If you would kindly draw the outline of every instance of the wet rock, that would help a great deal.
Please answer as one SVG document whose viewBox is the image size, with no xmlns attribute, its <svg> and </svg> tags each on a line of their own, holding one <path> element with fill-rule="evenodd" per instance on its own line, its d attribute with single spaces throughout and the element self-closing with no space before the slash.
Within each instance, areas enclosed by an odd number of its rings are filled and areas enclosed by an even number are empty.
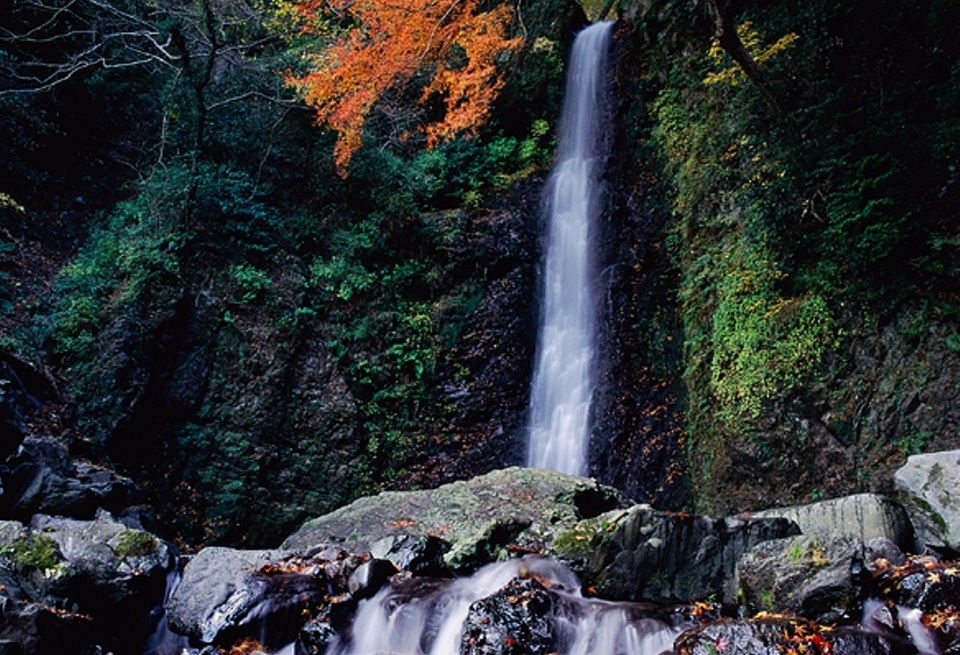
<svg viewBox="0 0 960 655">
<path fill-rule="evenodd" d="M 17 631 L 30 632 L 30 626 L 49 623 L 52 634 L 64 629 L 76 639 L 96 639 L 103 647 L 127 652 L 142 647 L 155 627 L 156 615 L 151 612 L 162 603 L 168 576 L 175 564 L 172 549 L 152 534 L 130 529 L 106 514 L 101 514 L 96 520 L 86 521 L 37 515 L 28 527 L 13 521 L 0 523 L 0 551 L 4 552 L 0 565 L 7 608 L 16 618 Z M 26 604 L 66 611 L 61 618 L 26 611 Z"/>
<path fill-rule="evenodd" d="M 891 625 L 894 629 L 903 628 L 920 652 L 926 655 L 932 652 L 955 655 L 960 652 L 960 563 L 938 561 L 930 557 L 913 556 L 903 565 L 887 565 L 878 572 L 873 584 L 872 595 L 883 604 L 882 608 L 873 608 L 871 614 L 872 620 Z"/>
<path fill-rule="evenodd" d="M 278 646 L 293 640 L 300 623 L 284 620 L 320 601 L 327 592 L 327 580 L 320 560 L 302 560 L 289 551 L 267 550 L 244 551 L 212 546 L 201 551 L 188 562 L 184 569 L 181 581 L 171 596 L 166 607 L 169 624 L 174 630 L 206 644 L 231 642 L 240 636 L 268 634 L 272 643 Z"/>
<path fill-rule="evenodd" d="M 713 595 L 727 605 L 735 602 L 734 572 L 738 559 L 757 543 L 798 534 L 797 525 L 783 518 L 752 519 L 733 517 L 715 519 L 711 517 L 659 512 L 646 505 L 638 505 L 626 510 L 615 510 L 581 522 L 556 537 L 548 551 L 568 562 L 581 577 L 584 586 L 594 588 L 598 596 L 619 600 L 637 600 L 673 604 L 705 599 Z"/>
<path fill-rule="evenodd" d="M 865 550 L 863 542 L 852 536 L 802 536 L 765 542 L 755 546 L 741 558 L 737 566 L 737 576 L 745 610 L 749 616 L 762 611 L 791 614 L 823 623 L 851 622 L 861 615 L 861 601 L 868 574 L 864 558 Z"/>
<path fill-rule="evenodd" d="M 877 564 L 882 563 L 901 565 L 907 561 L 907 557 L 903 551 L 895 544 L 887 539 L 881 538 L 876 538 L 869 541 L 865 544 L 865 561 L 868 567 L 871 571 L 875 571 Z"/>
<path fill-rule="evenodd" d="M 947 549 L 954 552 L 960 552 L 960 450 L 909 456 L 906 464 L 895 473 L 894 481 L 917 532 L 918 539 L 931 547 Z"/>
<path fill-rule="evenodd" d="M 449 542 L 432 535 L 407 535 L 403 536 L 390 536 L 380 540 L 371 545 L 370 551 L 374 557 L 389 560 L 399 570 L 408 572 L 414 575 L 435 576 L 441 576 L 447 573 L 443 560 L 443 556 L 450 548 Z"/>
<path fill-rule="evenodd" d="M 61 655 L 69 653 L 97 652 L 98 647 L 96 637 L 93 631 L 93 623 L 89 616 L 60 610 L 28 601 L 15 601 L 0 592 L 0 653 L 15 655 Z"/>
<path fill-rule="evenodd" d="M 911 523 L 903 506 L 888 497 L 865 493 L 798 506 L 779 508 L 750 513 L 755 517 L 783 517 L 797 523 L 803 535 L 820 536 L 851 535 L 867 542 L 875 538 L 886 538 L 904 549 L 913 547 L 913 532 Z"/>
<path fill-rule="evenodd" d="M 629 501 L 614 489 L 598 485 L 594 480 L 547 471 L 514 467 L 497 471 L 466 481 L 460 481 L 429 490 L 401 492 L 386 492 L 359 500 L 330 514 L 309 521 L 284 541 L 283 548 L 306 549 L 318 543 L 334 543 L 356 552 L 370 550 L 370 545 L 389 537 L 437 535 L 452 546 L 444 557 L 444 564 L 456 572 L 469 571 L 489 562 L 504 558 L 512 552 L 535 549 L 552 539 L 559 531 L 571 527 L 582 519 L 614 508 L 629 506 Z"/>
<path fill-rule="evenodd" d="M 392 561 L 382 559 L 372 559 L 359 566 L 350 577 L 348 581 L 348 591 L 355 599 L 360 600 L 371 597 L 399 571 Z"/>
<path fill-rule="evenodd" d="M 836 628 L 826 627 L 801 619 L 782 617 L 770 617 L 747 620 L 729 620 L 717 622 L 685 632 L 676 640 L 674 648 L 677 655 L 788 655 L 801 653 L 843 655 L 889 655 L 893 653 L 908 653 L 911 649 L 902 647 L 880 635 L 866 632 L 857 628 Z"/>
<path fill-rule="evenodd" d="M 534 579 L 518 579 L 511 581 L 498 592 L 471 605 L 465 622 L 460 648 L 461 655 L 537 655 L 557 652 L 555 631 L 551 623 L 550 616 L 556 601 L 541 583 Z"/>
<path fill-rule="evenodd" d="M 306 623 L 300 630 L 295 646 L 295 655 L 323 655 L 337 633 L 328 621 L 314 619 Z"/>
</svg>

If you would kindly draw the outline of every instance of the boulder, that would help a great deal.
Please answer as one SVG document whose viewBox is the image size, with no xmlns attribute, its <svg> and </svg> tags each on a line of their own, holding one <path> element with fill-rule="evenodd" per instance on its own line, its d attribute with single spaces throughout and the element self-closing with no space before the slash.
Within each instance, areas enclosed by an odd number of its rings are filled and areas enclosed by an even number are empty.
<svg viewBox="0 0 960 655">
<path fill-rule="evenodd" d="M 246 551 L 220 547 L 211 547 L 202 550 L 185 565 L 181 581 L 169 598 L 166 606 L 168 621 L 172 629 L 205 644 L 225 644 L 242 636 L 268 634 L 272 646 L 279 646 L 293 641 L 300 626 L 284 619 L 297 615 L 322 599 L 328 592 L 327 578 L 323 570 L 324 561 L 317 558 L 303 559 L 288 551 L 274 550 L 254 550 Z"/>
<path fill-rule="evenodd" d="M 756 544 L 797 534 L 797 525 L 783 518 L 749 518 L 731 517 L 716 519 L 704 516 L 659 512 L 646 505 L 637 505 L 625 510 L 615 510 L 581 522 L 556 536 L 547 551 L 569 563 L 582 579 L 584 586 L 592 588 L 599 597 L 617 600 L 638 600 L 668 604 L 684 603 L 714 597 L 726 604 L 734 604 L 736 597 L 734 578 L 736 563 L 744 553 Z"/>
<path fill-rule="evenodd" d="M 348 591 L 353 598 L 360 600 L 371 597 L 382 587 L 387 584 L 390 578 L 398 572 L 396 565 L 389 560 L 381 559 L 371 559 L 358 567 L 348 579 Z"/>
<path fill-rule="evenodd" d="M 748 620 L 723 620 L 684 632 L 675 642 L 674 649 L 677 655 L 773 655 L 811 653 L 838 655 L 890 655 L 896 645 L 882 635 L 867 632 L 855 627 L 836 628 L 819 625 L 809 621 L 785 617 L 768 617 Z M 900 652 L 906 653 L 910 650 L 904 647 Z"/>
<path fill-rule="evenodd" d="M 894 482 L 921 542 L 934 548 L 946 549 L 955 552 L 960 552 L 960 450 L 909 456 L 906 464 L 895 473 Z"/>
<path fill-rule="evenodd" d="M 557 652 L 557 637 L 552 615 L 557 601 L 537 579 L 516 578 L 492 595 L 473 603 L 470 607 L 464 625 L 460 647 L 460 655 L 544 655 Z"/>
<path fill-rule="evenodd" d="M 886 538 L 904 549 L 912 548 L 914 536 L 911 523 L 903 506 L 889 498 L 875 494 L 864 493 L 797 506 L 771 509 L 750 513 L 754 517 L 783 517 L 797 523 L 803 535 L 830 537 L 838 535 L 848 535 L 856 537 L 865 543 L 876 538 Z"/>
<path fill-rule="evenodd" d="M 467 481 L 459 481 L 428 490 L 383 493 L 360 499 L 327 515 L 309 521 L 283 542 L 282 548 L 304 550 L 320 543 L 335 543 L 355 552 L 371 550 L 371 545 L 390 537 L 434 535 L 451 544 L 443 562 L 456 573 L 473 570 L 484 564 L 506 558 L 509 553 L 536 550 L 562 530 L 571 527 L 579 521 L 613 509 L 628 507 L 630 502 L 615 489 L 597 484 L 594 480 L 543 470 L 513 467 L 492 472 Z"/>
<path fill-rule="evenodd" d="M 45 625 L 40 631 L 54 636 L 64 630 L 67 643 L 96 643 L 105 648 L 125 652 L 140 649 L 155 629 L 158 616 L 153 610 L 161 605 L 175 561 L 172 548 L 152 534 L 130 529 L 103 512 L 96 520 L 86 521 L 37 515 L 28 526 L 8 521 L 0 523 L 0 570 L 3 580 L 3 596 L 7 626 L 0 638 L 10 638 L 11 631 L 29 641 L 34 626 Z M 37 606 L 40 610 L 29 610 L 28 605 Z"/>
<path fill-rule="evenodd" d="M 448 573 L 443 561 L 444 554 L 450 549 L 450 543 L 433 535 L 406 536 L 389 536 L 372 544 L 370 550 L 372 557 L 388 560 L 398 569 L 415 575 L 434 576 L 442 576 Z"/>
<path fill-rule="evenodd" d="M 4 492 L 0 498 L 0 515 L 25 522 L 38 513 L 88 520 L 93 519 L 99 509 L 116 512 L 130 505 L 134 499 L 134 486 L 131 480 L 118 475 L 110 469 L 84 462 L 73 462 L 65 445 L 52 437 L 29 437 L 24 439 L 16 454 L 8 459 L 7 464 L 0 472 Z"/>
<path fill-rule="evenodd" d="M 749 616 L 764 611 L 795 615 L 822 623 L 851 622 L 861 615 L 864 586 L 869 576 L 864 559 L 865 547 L 859 538 L 851 536 L 800 536 L 760 543 L 742 557 L 737 566 L 737 577 L 744 607 Z"/>
<path fill-rule="evenodd" d="M 97 641 L 93 631 L 93 623 L 89 617 L 78 613 L 69 612 L 27 601 L 14 601 L 0 591 L 0 653 L 15 655 L 61 655 L 68 653 L 97 652 Z"/>
</svg>

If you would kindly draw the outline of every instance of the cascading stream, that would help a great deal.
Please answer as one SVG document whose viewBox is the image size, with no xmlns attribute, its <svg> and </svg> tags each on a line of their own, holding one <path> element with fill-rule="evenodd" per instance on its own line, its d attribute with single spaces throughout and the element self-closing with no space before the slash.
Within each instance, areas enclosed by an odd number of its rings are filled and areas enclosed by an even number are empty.
<svg viewBox="0 0 960 655">
<path fill-rule="evenodd" d="M 543 308 L 529 412 L 528 466 L 580 475 L 586 473 L 590 405 L 595 383 L 595 318 L 593 244 L 593 224 L 599 211 L 600 179 L 605 148 L 607 55 L 612 22 L 600 22 L 586 28 L 576 38 L 571 56 L 558 143 L 558 158 L 545 195 L 545 215 L 547 219 L 546 255 L 543 276 Z"/>
<path fill-rule="evenodd" d="M 542 581 L 565 600 L 562 608 L 552 612 L 549 618 L 556 632 L 557 652 L 563 655 L 657 655 L 670 648 L 674 640 L 686 626 L 681 623 L 670 624 L 645 614 L 635 606 L 586 599 L 580 596 L 577 577 L 563 565 L 543 558 L 529 557 L 485 566 L 470 577 L 446 581 L 407 581 L 407 585 L 389 586 L 359 606 L 349 637 L 334 639 L 327 652 L 333 655 L 375 655 L 383 653 L 415 653 L 425 655 L 460 655 L 464 626 L 471 604 L 496 592 L 514 578 L 532 576 Z"/>
</svg>

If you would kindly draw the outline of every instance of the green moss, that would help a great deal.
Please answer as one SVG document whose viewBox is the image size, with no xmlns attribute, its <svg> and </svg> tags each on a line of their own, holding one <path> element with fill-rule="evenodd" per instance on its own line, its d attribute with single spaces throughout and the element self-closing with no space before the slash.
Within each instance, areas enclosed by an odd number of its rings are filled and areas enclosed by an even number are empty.
<svg viewBox="0 0 960 655">
<path fill-rule="evenodd" d="M 156 537 L 148 533 L 137 530 L 125 530 L 118 535 L 114 552 L 120 557 L 141 556 L 147 556 L 156 552 L 159 546 L 159 542 Z"/>
<path fill-rule="evenodd" d="M 52 537 L 42 534 L 30 534 L 20 536 L 0 552 L 14 562 L 17 566 L 37 568 L 42 571 L 57 570 L 62 566 L 60 551 L 57 543 Z"/>
<path fill-rule="evenodd" d="M 561 557 L 580 558 L 587 557 L 595 548 L 595 541 L 604 529 L 600 517 L 581 521 L 568 530 L 559 534 L 553 542 L 552 547 Z"/>
<path fill-rule="evenodd" d="M 772 612 L 776 611 L 776 605 L 773 589 L 765 589 L 759 596 L 758 600 L 760 611 Z"/>
<path fill-rule="evenodd" d="M 800 564 L 803 560 L 806 553 L 805 544 L 798 540 L 793 542 L 787 552 L 787 556 L 791 563 L 795 565 Z"/>
</svg>

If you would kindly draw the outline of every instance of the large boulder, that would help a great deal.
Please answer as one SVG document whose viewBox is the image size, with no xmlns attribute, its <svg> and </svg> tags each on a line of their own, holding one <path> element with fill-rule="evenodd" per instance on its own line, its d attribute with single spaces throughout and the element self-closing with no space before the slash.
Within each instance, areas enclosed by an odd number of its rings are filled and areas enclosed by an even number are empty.
<svg viewBox="0 0 960 655">
<path fill-rule="evenodd" d="M 797 506 L 776 508 L 752 513 L 753 517 L 783 517 L 797 523 L 803 535 L 829 537 L 840 535 L 850 535 L 858 538 L 865 543 L 876 538 L 886 538 L 904 549 L 912 548 L 914 535 L 911 523 L 903 506 L 890 498 L 876 494 L 864 493 Z"/>
<path fill-rule="evenodd" d="M 513 552 L 539 550 L 560 531 L 570 528 L 583 519 L 596 516 L 610 509 L 629 507 L 629 501 L 615 489 L 599 485 L 594 480 L 542 470 L 513 467 L 492 472 L 467 481 L 458 481 L 430 490 L 382 493 L 376 496 L 362 498 L 325 516 L 309 521 L 284 541 L 282 548 L 304 550 L 316 544 L 334 543 L 352 551 L 369 551 L 371 545 L 390 537 L 417 535 L 435 535 L 451 544 L 443 560 L 455 572 L 469 571 L 489 562 L 503 559 Z"/>
<path fill-rule="evenodd" d="M 278 647 L 293 640 L 300 625 L 285 620 L 319 603 L 328 592 L 328 576 L 324 569 L 329 562 L 322 557 L 300 558 L 290 551 L 274 550 L 238 550 L 220 547 L 209 547 L 192 557 L 184 568 L 181 581 L 166 604 L 168 622 L 172 629 L 204 644 L 228 644 L 243 636 L 267 634 L 273 646 Z"/>
<path fill-rule="evenodd" d="M 737 566 L 737 577 L 744 607 L 749 616 L 764 611 L 796 615 L 822 623 L 851 622 L 860 616 L 863 590 L 869 576 L 865 560 L 865 548 L 861 539 L 850 536 L 801 536 L 760 543 L 742 557 Z"/>
<path fill-rule="evenodd" d="M 736 563 L 745 552 L 758 543 L 798 534 L 799 528 L 785 518 L 767 518 L 761 519 L 734 517 L 715 519 L 711 517 L 659 512 L 646 505 L 637 505 L 625 510 L 614 510 L 581 522 L 556 537 L 548 551 L 569 563 L 581 577 L 584 586 L 593 588 L 600 597 L 619 600 L 638 600 L 661 603 L 684 603 L 713 597 L 727 604 L 734 604 L 736 596 L 734 577 Z"/>
<path fill-rule="evenodd" d="M 42 633 L 59 634 L 76 649 L 78 644 L 96 644 L 115 651 L 130 652 L 141 649 L 156 627 L 157 613 L 153 611 L 161 605 L 166 589 L 168 575 L 173 571 L 175 560 L 172 548 L 152 534 L 128 527 L 102 513 L 96 520 L 86 521 L 37 515 L 28 526 L 10 521 L 0 522 L 0 574 L 4 578 L 1 595 L 6 621 L 0 636 L 29 644 L 36 629 Z"/>
<path fill-rule="evenodd" d="M 933 548 L 944 548 L 960 553 L 960 450 L 949 451 L 909 456 L 906 464 L 894 474 L 894 484 L 900 492 L 904 504 L 916 529 L 919 540 Z"/>
</svg>

